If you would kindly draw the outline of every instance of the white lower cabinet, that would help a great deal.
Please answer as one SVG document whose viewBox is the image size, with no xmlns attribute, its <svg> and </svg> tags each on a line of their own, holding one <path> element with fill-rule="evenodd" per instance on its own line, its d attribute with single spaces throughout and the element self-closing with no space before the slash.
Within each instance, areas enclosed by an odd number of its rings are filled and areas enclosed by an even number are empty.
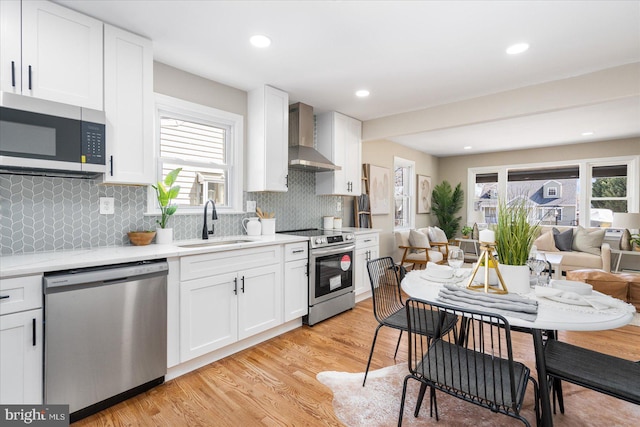
<svg viewBox="0 0 640 427">
<path fill-rule="evenodd" d="M 43 396 L 43 344 L 42 275 L 9 278 L 0 280 L 0 404 L 41 404 Z"/>
<path fill-rule="evenodd" d="M 284 321 L 286 322 L 304 316 L 308 314 L 308 243 L 305 241 L 298 243 L 293 243 L 285 245 L 284 282 Z"/>
<path fill-rule="evenodd" d="M 189 256 L 182 257 L 180 264 L 180 360 L 184 362 L 231 344 L 284 323 L 283 316 L 282 294 L 283 290 L 282 271 L 282 247 L 278 245 L 259 248 Z"/>
<path fill-rule="evenodd" d="M 371 291 L 367 267 L 368 261 L 379 257 L 379 235 L 376 231 L 372 233 L 360 234 L 356 234 L 355 267 L 355 291 L 356 297 L 369 291 Z"/>
</svg>

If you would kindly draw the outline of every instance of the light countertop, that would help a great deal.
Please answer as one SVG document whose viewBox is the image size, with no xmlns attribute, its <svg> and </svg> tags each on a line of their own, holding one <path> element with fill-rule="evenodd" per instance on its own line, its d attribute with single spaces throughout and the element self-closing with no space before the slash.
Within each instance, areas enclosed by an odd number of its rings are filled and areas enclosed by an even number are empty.
<svg viewBox="0 0 640 427">
<path fill-rule="evenodd" d="M 292 243 L 308 240 L 304 237 L 281 234 L 276 234 L 269 236 L 227 236 L 211 238 L 207 241 L 210 242 L 236 240 L 243 240 L 243 242 L 226 245 L 198 247 L 180 247 L 187 244 L 207 242 L 201 239 L 195 239 L 180 241 L 165 245 L 152 244 L 145 246 L 119 246 L 47 252 L 42 252 L 14 255 L 3 255 L 0 261 L 0 278 L 8 277 L 95 266 L 163 258 L 250 248 L 278 244 Z"/>
</svg>

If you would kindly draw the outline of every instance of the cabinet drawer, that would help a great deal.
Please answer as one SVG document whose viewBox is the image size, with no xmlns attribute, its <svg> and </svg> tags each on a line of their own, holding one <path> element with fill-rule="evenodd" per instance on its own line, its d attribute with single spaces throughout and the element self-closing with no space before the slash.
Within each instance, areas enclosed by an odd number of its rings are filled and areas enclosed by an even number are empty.
<svg viewBox="0 0 640 427">
<path fill-rule="evenodd" d="M 303 259 L 308 259 L 308 242 L 306 241 L 301 242 L 286 244 L 284 249 L 285 255 L 285 262 Z"/>
<path fill-rule="evenodd" d="M 194 279 L 222 273 L 232 272 L 248 268 L 258 267 L 280 263 L 282 259 L 282 245 L 275 245 L 249 249 L 233 250 L 205 254 L 186 256 L 182 257 L 180 261 L 180 280 L 182 281 Z"/>
<path fill-rule="evenodd" d="M 379 235 L 376 233 L 372 233 L 370 234 L 356 235 L 356 248 L 359 249 L 365 247 L 374 246 L 378 246 L 379 242 Z"/>
<path fill-rule="evenodd" d="M 42 275 L 33 275 L 31 276 L 26 276 L 0 279 L 0 315 L 12 313 L 42 307 Z"/>
</svg>

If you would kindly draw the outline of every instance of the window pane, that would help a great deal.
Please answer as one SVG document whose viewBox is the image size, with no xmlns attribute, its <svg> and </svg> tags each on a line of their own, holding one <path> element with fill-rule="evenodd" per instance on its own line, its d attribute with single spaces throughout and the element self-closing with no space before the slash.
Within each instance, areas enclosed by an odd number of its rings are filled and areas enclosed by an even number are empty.
<svg viewBox="0 0 640 427">
<path fill-rule="evenodd" d="M 224 128 L 201 124 L 183 120 L 179 120 L 165 116 L 160 119 L 161 123 L 160 136 L 160 157 L 179 159 L 187 161 L 214 163 L 222 165 L 226 163 L 226 158 L 225 145 L 227 130 Z"/>
<path fill-rule="evenodd" d="M 486 174 L 477 174 L 474 192 L 474 212 L 473 219 L 468 222 L 483 223 L 496 223 L 496 211 L 498 191 L 498 173 L 488 173 Z"/>
<path fill-rule="evenodd" d="M 624 213 L 628 211 L 627 188 L 627 169 L 626 165 L 610 165 L 606 166 L 592 167 L 591 198 L 590 202 L 591 216 L 590 226 L 598 227 L 610 227 L 612 224 L 613 213 L 618 212 Z"/>
<path fill-rule="evenodd" d="M 176 199 L 175 203 L 179 205 L 196 206 L 203 205 L 206 200 L 210 199 L 214 201 L 217 206 L 226 206 L 228 198 L 226 182 L 227 178 L 227 172 L 221 169 L 180 165 L 166 162 L 162 167 L 164 177 L 172 170 L 182 166 L 182 170 L 175 183 L 181 186 L 179 195 Z"/>
</svg>

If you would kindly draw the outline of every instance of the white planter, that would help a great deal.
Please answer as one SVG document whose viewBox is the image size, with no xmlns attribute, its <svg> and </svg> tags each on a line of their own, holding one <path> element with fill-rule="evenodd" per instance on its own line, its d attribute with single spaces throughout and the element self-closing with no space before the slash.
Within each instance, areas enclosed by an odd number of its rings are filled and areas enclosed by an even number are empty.
<svg viewBox="0 0 640 427">
<path fill-rule="evenodd" d="M 499 265 L 500 272 L 509 293 L 525 294 L 531 292 L 530 283 L 530 271 L 528 266 L 516 266 L 500 264 Z"/>
<path fill-rule="evenodd" d="M 171 228 L 157 228 L 156 231 L 157 231 L 156 238 L 156 244 L 171 244 L 173 241 L 173 229 Z"/>
</svg>

